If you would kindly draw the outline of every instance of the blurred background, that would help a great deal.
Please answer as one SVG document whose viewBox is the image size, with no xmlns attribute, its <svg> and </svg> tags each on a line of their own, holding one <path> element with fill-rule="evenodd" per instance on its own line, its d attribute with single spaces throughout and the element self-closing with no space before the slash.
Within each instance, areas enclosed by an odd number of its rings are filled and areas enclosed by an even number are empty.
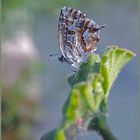
<svg viewBox="0 0 140 140">
<path fill-rule="evenodd" d="M 138 29 L 139 31 L 138 22 L 138 1 L 136 0 L 77 0 L 73 1 L 71 0 L 2 0 L 2 26 L 1 30 L 2 34 L 2 89 L 2 140 L 39 140 L 44 133 L 59 126 L 62 118 L 62 114 L 61 112 L 63 104 L 69 94 L 70 88 L 67 82 L 67 77 L 72 73 L 69 69 L 67 64 L 60 64 L 57 59 L 48 62 L 48 55 L 50 54 L 61 53 L 59 49 L 57 23 L 60 10 L 63 6 L 72 7 L 78 9 L 87 14 L 88 18 L 93 18 L 99 25 L 106 24 L 108 26 L 101 31 L 101 40 L 97 45 L 98 49 L 97 53 L 101 54 L 105 51 L 105 46 L 112 45 L 117 45 L 123 48 L 126 48 L 131 50 L 137 54 L 138 50 Z M 108 122 L 111 129 L 119 140 L 138 140 L 138 130 L 138 74 L 139 76 L 137 60 L 138 61 L 137 56 L 123 68 L 111 90 L 108 105 Z M 101 138 L 98 134 L 91 132 L 78 137 L 76 139 L 85 140 L 90 140 L 92 139 L 101 140 Z"/>
</svg>

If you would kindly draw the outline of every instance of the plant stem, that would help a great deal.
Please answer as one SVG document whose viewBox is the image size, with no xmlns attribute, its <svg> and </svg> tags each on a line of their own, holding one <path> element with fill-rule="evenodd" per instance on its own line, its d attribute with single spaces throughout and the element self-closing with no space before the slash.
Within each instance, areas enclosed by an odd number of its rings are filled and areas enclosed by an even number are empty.
<svg viewBox="0 0 140 140">
<path fill-rule="evenodd" d="M 106 120 L 106 116 L 100 115 L 102 116 L 98 116 L 92 120 L 88 128 L 89 130 L 93 130 L 97 132 L 102 136 L 103 140 L 117 140 L 117 139 L 112 133 L 107 124 Z"/>
</svg>

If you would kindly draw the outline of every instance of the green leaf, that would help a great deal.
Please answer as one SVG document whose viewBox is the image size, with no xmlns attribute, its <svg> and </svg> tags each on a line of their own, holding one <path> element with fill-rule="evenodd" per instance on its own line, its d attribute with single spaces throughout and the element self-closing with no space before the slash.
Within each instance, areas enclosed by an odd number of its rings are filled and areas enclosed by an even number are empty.
<svg viewBox="0 0 140 140">
<path fill-rule="evenodd" d="M 63 129 L 58 129 L 58 130 L 55 136 L 55 140 L 65 140 L 66 139 L 65 136 Z"/>
<path fill-rule="evenodd" d="M 55 138 L 56 132 L 57 134 L 57 129 L 55 129 L 51 131 L 44 134 L 40 139 L 41 140 L 54 140 Z"/>
<path fill-rule="evenodd" d="M 89 74 L 90 73 L 94 73 L 92 72 L 96 73 L 100 72 L 99 71 L 100 58 L 99 55 L 95 54 L 93 55 L 89 55 L 89 56 L 86 62 L 83 62 L 80 67 L 80 70 L 76 73 L 68 77 L 68 82 L 72 88 L 76 83 L 83 81 L 85 81 L 87 78 Z"/>
<path fill-rule="evenodd" d="M 108 47 L 106 51 L 103 55 L 101 59 L 100 69 L 100 73 L 104 79 L 104 81 L 102 83 L 104 91 L 104 93 L 105 93 L 107 97 L 109 92 L 109 91 L 115 79 L 122 68 L 126 63 L 132 59 L 135 55 L 134 53 L 128 50 L 119 48 L 120 47 L 114 46 L 110 46 L 112 47 Z"/>
</svg>

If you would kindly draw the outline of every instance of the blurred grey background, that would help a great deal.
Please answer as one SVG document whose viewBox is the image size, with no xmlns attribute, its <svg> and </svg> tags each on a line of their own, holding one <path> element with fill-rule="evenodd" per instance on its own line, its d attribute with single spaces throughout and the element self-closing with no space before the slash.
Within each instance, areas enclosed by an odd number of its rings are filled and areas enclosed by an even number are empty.
<svg viewBox="0 0 140 140">
<path fill-rule="evenodd" d="M 67 82 L 67 77 L 72 73 L 67 64 L 61 64 L 56 58 L 48 62 L 49 54 L 61 53 L 59 48 L 57 26 L 60 9 L 64 6 L 72 7 L 76 9 L 80 9 L 82 12 L 86 13 L 89 18 L 93 18 L 99 25 L 106 24 L 108 26 L 101 31 L 101 39 L 97 45 L 98 48 L 97 53 L 102 54 L 107 46 L 112 45 L 117 45 L 120 47 L 129 49 L 136 53 L 136 57 L 123 68 L 111 90 L 108 105 L 108 122 L 111 129 L 119 140 L 138 140 L 139 129 L 138 122 L 139 115 L 138 114 L 139 107 L 138 102 L 139 102 L 138 95 L 138 78 L 139 74 L 138 69 L 138 49 L 139 45 L 138 34 L 138 0 L 121 0 L 115 1 L 109 0 L 103 1 L 105 0 L 78 0 L 74 1 L 70 0 L 42 0 L 38 1 L 28 0 L 12 0 L 14 1 L 6 0 L 2 0 L 2 6 L 3 10 L 2 19 L 3 26 L 2 31 L 3 34 L 2 39 L 2 54 L 4 54 L 3 58 L 5 58 L 5 53 L 8 42 L 11 49 L 12 48 L 16 43 L 20 53 L 21 51 L 26 52 L 23 56 L 25 65 L 31 59 L 31 64 L 35 62 L 39 63 L 38 67 L 42 70 L 33 74 L 36 78 L 32 78 L 35 83 L 29 86 L 28 90 L 34 89 L 31 96 L 36 97 L 35 102 L 40 108 L 35 110 L 39 115 L 37 119 L 31 123 L 29 131 L 30 131 L 31 137 L 26 139 L 39 140 L 43 134 L 59 126 L 62 118 L 62 107 L 69 93 L 70 88 Z M 96 133 L 91 132 L 78 137 L 75 139 L 85 140 L 83 139 L 90 140 L 92 139 L 101 140 L 101 137 Z M 11 56 L 9 60 L 6 56 L 7 61 L 2 62 L 5 68 L 4 74 L 7 75 L 7 69 L 11 69 L 10 65 L 6 66 L 8 61 L 13 66 L 9 61 L 13 57 Z M 5 93 L 9 87 L 9 84 L 4 84 Z M 8 54 L 15 54 L 10 50 L 8 49 Z M 16 57 L 13 61 L 18 59 L 20 57 Z M 25 46 L 22 51 L 21 46 Z M 27 60 L 27 53 L 29 57 Z M 3 80 L 4 82 L 5 76 L 4 75 Z"/>
</svg>

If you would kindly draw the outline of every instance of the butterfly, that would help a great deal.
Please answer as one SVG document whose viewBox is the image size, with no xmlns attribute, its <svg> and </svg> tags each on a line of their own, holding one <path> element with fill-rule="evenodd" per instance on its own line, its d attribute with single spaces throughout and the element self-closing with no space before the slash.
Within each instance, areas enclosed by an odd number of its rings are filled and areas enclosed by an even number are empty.
<svg viewBox="0 0 140 140">
<path fill-rule="evenodd" d="M 65 62 L 69 64 L 71 68 L 74 68 L 79 69 L 81 63 L 86 60 L 87 56 L 92 53 L 96 50 L 95 44 L 100 40 L 100 29 L 106 26 L 107 25 L 98 26 L 100 25 L 96 24 L 94 20 L 92 19 L 87 18 L 86 14 L 82 13 L 80 10 L 76 10 L 72 8 L 63 7 L 60 12 L 59 20 L 58 25 L 58 35 L 60 48 L 62 55 L 58 57 L 58 60 L 61 62 Z"/>
</svg>

